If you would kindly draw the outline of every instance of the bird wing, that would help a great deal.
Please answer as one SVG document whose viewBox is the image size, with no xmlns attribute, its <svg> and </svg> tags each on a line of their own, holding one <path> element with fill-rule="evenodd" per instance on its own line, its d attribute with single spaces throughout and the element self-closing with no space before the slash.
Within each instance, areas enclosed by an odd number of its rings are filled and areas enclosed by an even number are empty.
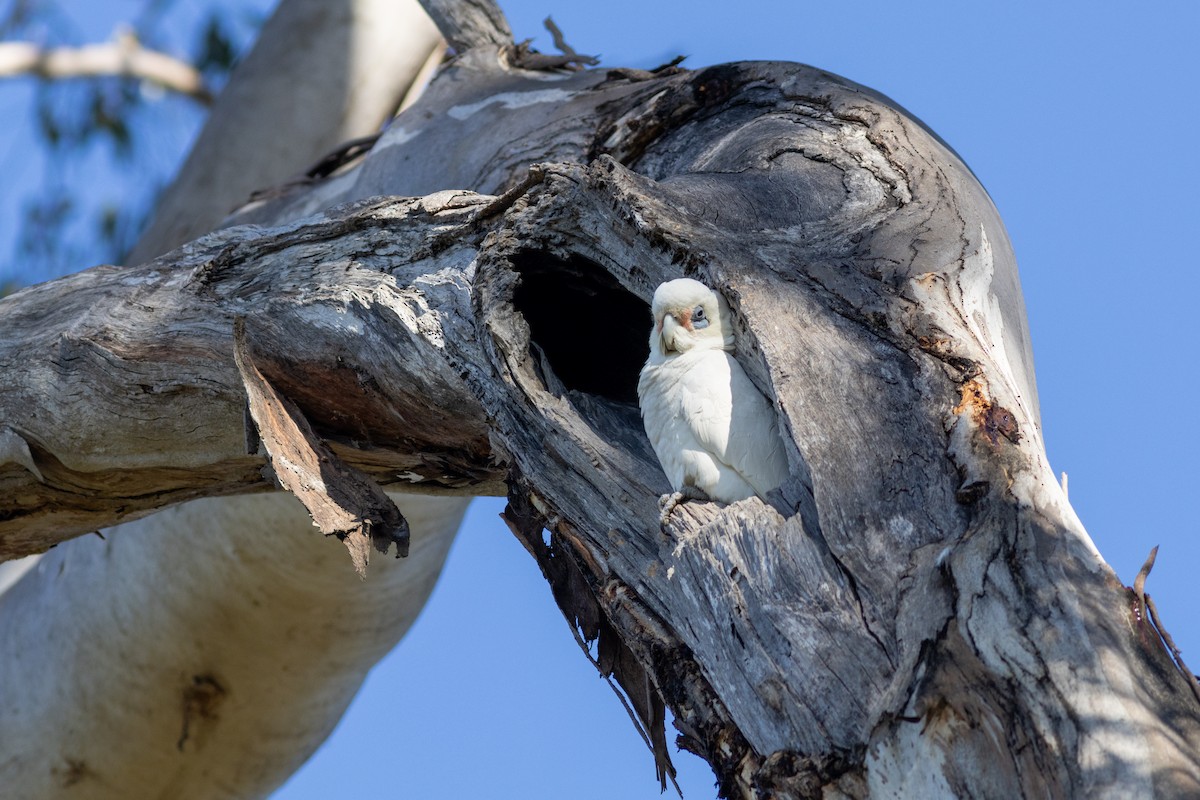
<svg viewBox="0 0 1200 800">
<path fill-rule="evenodd" d="M 730 376 L 730 389 L 733 402 L 727 447 L 724 457 L 761 496 L 780 486 L 789 475 L 789 470 L 783 442 L 778 427 L 776 410 L 731 355 L 725 354 L 731 363 Z"/>
<path fill-rule="evenodd" d="M 646 431 L 665 473 L 676 492 L 692 485 L 714 498 L 728 502 L 753 495 L 753 488 L 743 482 L 713 451 L 723 445 L 721 431 L 728 429 L 729 413 L 728 380 L 721 370 L 721 359 L 711 363 L 699 353 L 671 357 L 660 363 L 647 365 L 639 379 L 639 397 Z M 730 475 L 741 487 L 729 487 Z M 728 497 L 732 491 L 737 497 Z"/>
<path fill-rule="evenodd" d="M 788 474 L 786 458 L 778 431 L 775 411 L 731 354 L 723 351 L 707 351 L 690 366 L 681 380 L 682 407 L 690 428 L 702 447 L 734 471 L 761 496 L 780 485 Z"/>
</svg>

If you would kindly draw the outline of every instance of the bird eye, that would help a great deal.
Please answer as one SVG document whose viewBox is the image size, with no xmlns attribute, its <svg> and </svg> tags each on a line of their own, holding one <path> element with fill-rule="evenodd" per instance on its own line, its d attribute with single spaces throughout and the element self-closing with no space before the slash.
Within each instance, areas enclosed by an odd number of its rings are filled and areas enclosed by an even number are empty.
<svg viewBox="0 0 1200 800">
<path fill-rule="evenodd" d="M 702 329 L 708 327 L 709 321 L 702 306 L 697 306 L 693 309 L 691 322 L 694 329 Z"/>
</svg>

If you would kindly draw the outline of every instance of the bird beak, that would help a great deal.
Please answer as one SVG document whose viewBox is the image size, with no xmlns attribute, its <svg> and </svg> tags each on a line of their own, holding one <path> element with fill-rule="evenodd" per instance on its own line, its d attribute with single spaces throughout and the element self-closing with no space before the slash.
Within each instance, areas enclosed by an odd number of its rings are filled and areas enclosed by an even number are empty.
<svg viewBox="0 0 1200 800">
<path fill-rule="evenodd" d="M 659 335 L 661 351 L 665 353 L 675 352 L 678 349 L 675 341 L 681 326 L 674 312 L 668 312 L 658 323 L 657 328 Z"/>
</svg>

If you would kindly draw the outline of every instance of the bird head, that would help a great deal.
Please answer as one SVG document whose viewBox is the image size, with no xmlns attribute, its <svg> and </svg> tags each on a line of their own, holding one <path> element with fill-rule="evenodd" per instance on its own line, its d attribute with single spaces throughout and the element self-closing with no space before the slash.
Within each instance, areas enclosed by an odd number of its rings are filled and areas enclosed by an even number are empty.
<svg viewBox="0 0 1200 800">
<path fill-rule="evenodd" d="M 716 349 L 733 350 L 734 342 L 730 311 L 724 297 L 698 281 L 688 278 L 681 278 L 661 284 L 654 293 L 652 304 L 654 326 L 650 338 L 651 356 L 665 357 L 682 354 L 694 349 Z"/>
</svg>

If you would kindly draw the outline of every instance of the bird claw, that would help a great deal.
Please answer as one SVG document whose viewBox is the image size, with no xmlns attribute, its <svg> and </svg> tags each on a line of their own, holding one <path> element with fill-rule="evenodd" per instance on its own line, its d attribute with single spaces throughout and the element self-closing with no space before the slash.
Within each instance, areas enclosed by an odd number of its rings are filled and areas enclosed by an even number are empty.
<svg viewBox="0 0 1200 800">
<path fill-rule="evenodd" d="M 663 495 L 659 498 L 660 516 L 660 525 L 664 527 L 668 524 L 671 514 L 679 504 L 683 502 L 685 498 L 682 492 L 675 492 Z"/>
<path fill-rule="evenodd" d="M 682 491 L 678 491 L 660 496 L 659 500 L 660 512 L 660 525 L 664 527 L 668 524 L 672 513 L 678 506 L 687 500 L 710 501 L 709 496 L 703 491 L 693 486 L 685 486 Z"/>
</svg>

